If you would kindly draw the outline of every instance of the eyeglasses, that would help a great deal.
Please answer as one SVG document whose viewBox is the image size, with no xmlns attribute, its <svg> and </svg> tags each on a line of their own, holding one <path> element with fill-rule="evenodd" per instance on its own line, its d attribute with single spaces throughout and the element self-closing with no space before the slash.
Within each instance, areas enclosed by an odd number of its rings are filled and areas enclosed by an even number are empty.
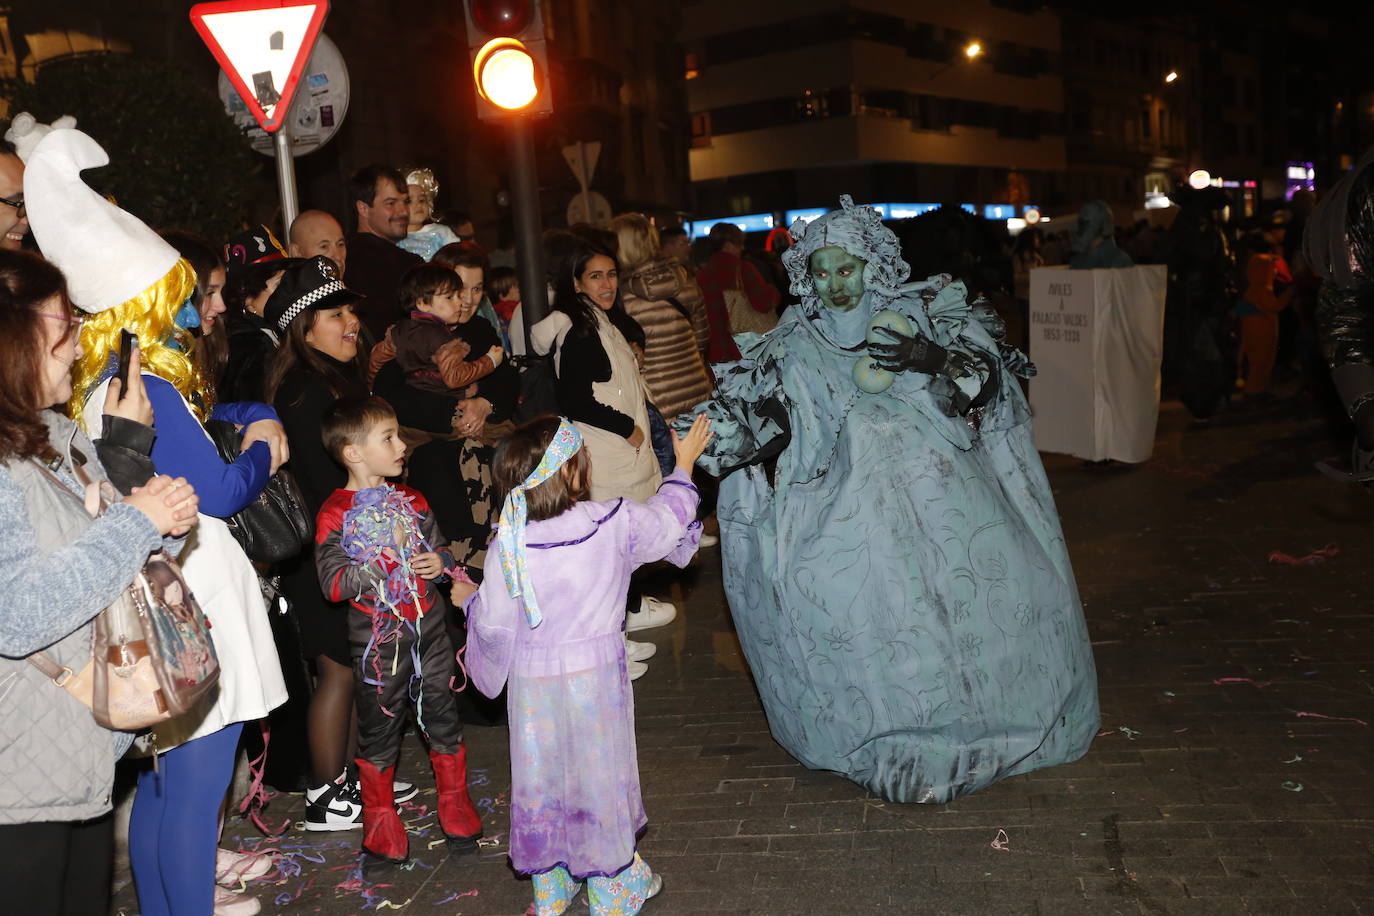
<svg viewBox="0 0 1374 916">
<path fill-rule="evenodd" d="M 84 325 L 86 319 L 83 317 L 53 314 L 46 312 L 41 312 L 40 315 L 44 318 L 61 321 L 73 326 L 76 333 L 80 333 Z"/>
<path fill-rule="evenodd" d="M 0 197 L 0 202 L 13 208 L 17 211 L 17 216 L 20 220 L 26 217 L 26 205 L 22 196 L 17 199 L 12 199 Z"/>
</svg>

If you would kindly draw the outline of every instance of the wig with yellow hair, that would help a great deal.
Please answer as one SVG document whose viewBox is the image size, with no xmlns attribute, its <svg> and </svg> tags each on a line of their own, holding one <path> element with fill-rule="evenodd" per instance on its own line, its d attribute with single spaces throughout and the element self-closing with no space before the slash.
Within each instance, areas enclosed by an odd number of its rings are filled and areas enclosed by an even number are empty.
<svg viewBox="0 0 1374 916">
<path fill-rule="evenodd" d="M 203 421 L 212 407 L 212 390 L 206 382 L 196 361 L 189 356 L 196 341 L 189 332 L 176 326 L 175 318 L 196 289 L 196 275 L 188 260 L 180 259 L 163 277 L 136 296 L 117 306 L 86 316 L 81 333 L 82 356 L 74 365 L 73 397 L 69 403 L 71 415 L 80 419 L 89 395 L 109 373 L 111 361 L 118 352 L 120 331 L 126 328 L 137 334 L 142 368 L 171 383 L 187 400 L 197 418 Z"/>
</svg>

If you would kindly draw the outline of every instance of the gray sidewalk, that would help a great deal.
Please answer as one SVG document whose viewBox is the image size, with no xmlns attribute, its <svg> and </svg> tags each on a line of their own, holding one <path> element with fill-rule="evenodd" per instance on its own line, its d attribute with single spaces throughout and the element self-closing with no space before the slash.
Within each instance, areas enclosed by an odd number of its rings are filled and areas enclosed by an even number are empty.
<svg viewBox="0 0 1374 916">
<path fill-rule="evenodd" d="M 944 807 L 888 804 L 840 778 L 803 769 L 773 742 L 736 641 L 721 591 L 717 550 L 704 551 L 695 572 L 670 590 L 683 614 L 668 627 L 639 634 L 659 645 L 648 674 L 636 684 L 640 762 L 650 827 L 640 849 L 666 883 L 645 914 L 737 913 L 1176 914 L 1374 913 L 1374 597 L 1373 497 L 1316 475 L 1310 464 L 1337 451 L 1320 424 L 1280 412 L 1234 416 L 1197 430 L 1173 404 L 1164 411 L 1156 459 L 1141 468 L 1099 471 L 1062 458 L 1048 459 L 1095 646 L 1101 687 L 1102 731 L 1087 756 L 1075 763 L 1013 779 Z M 294 829 L 272 842 L 238 820 L 227 825 L 225 845 L 282 849 L 279 873 L 248 886 L 267 912 L 342 914 L 374 909 L 459 914 L 522 914 L 530 905 L 530 883 L 513 875 L 504 859 L 509 776 L 505 729 L 468 729 L 475 796 L 494 844 L 466 857 L 447 857 L 434 821 L 432 777 L 416 743 L 408 743 L 403 772 L 427 788 L 407 810 L 415 865 L 381 887 L 359 881 L 355 853 L 360 833 L 308 834 Z M 1340 553 L 1314 566 L 1269 563 L 1271 550 L 1299 557 L 1332 543 Z M 267 810 L 268 821 L 302 817 L 301 796 L 281 796 Z M 137 913 L 136 898 L 126 885 L 115 912 Z"/>
</svg>

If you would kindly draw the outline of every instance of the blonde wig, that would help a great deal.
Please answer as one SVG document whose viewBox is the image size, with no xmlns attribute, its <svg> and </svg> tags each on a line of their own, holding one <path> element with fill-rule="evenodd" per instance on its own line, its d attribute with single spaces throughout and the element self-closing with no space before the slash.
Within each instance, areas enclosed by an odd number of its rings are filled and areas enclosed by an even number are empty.
<svg viewBox="0 0 1374 916">
<path fill-rule="evenodd" d="M 196 360 L 189 358 L 196 341 L 191 334 L 175 325 L 176 316 L 196 289 L 196 275 L 188 261 L 182 258 L 165 275 L 138 295 L 117 306 L 86 316 L 81 334 L 82 357 L 74 364 L 73 398 L 70 402 L 71 415 L 80 419 L 88 396 L 107 374 L 113 355 L 118 353 L 120 332 L 124 327 L 137 334 L 142 368 L 169 382 L 186 398 L 197 418 L 203 421 L 212 407 L 211 394 Z"/>
<path fill-rule="evenodd" d="M 628 273 L 654 258 L 658 257 L 660 241 L 657 229 L 641 213 L 628 213 L 614 217 L 609 228 L 617 235 L 617 242 L 619 266 L 622 271 Z"/>
</svg>

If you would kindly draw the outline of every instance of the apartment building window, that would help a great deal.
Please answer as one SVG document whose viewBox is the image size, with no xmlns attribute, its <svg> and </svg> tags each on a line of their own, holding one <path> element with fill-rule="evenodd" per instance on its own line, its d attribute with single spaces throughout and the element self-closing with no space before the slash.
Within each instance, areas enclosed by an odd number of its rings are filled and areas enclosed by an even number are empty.
<svg viewBox="0 0 1374 916">
<path fill-rule="evenodd" d="M 710 112 L 691 115 L 691 148 L 708 148 L 712 145 L 711 118 Z"/>
<path fill-rule="evenodd" d="M 915 98 L 913 108 L 913 126 L 920 130 L 939 131 L 948 131 L 949 125 L 947 99 L 926 95 L 920 95 Z"/>
<path fill-rule="evenodd" d="M 813 90 L 808 89 L 803 91 L 800 97 L 796 100 L 795 107 L 797 117 L 803 120 L 808 120 L 822 118 L 828 116 L 828 106 L 826 98 Z"/>
<path fill-rule="evenodd" d="M 689 52 L 684 55 L 684 78 L 688 80 L 695 79 L 701 75 L 701 70 L 699 60 L 699 56 L 695 53 Z"/>
<path fill-rule="evenodd" d="M 1152 135 L 1152 123 L 1151 110 L 1145 109 L 1140 112 L 1140 129 L 1141 137 L 1144 141 L 1150 139 Z"/>
<path fill-rule="evenodd" d="M 1238 131 L 1236 125 L 1223 120 L 1220 124 L 1220 133 L 1222 152 L 1223 156 L 1235 156 L 1238 152 Z"/>
</svg>

